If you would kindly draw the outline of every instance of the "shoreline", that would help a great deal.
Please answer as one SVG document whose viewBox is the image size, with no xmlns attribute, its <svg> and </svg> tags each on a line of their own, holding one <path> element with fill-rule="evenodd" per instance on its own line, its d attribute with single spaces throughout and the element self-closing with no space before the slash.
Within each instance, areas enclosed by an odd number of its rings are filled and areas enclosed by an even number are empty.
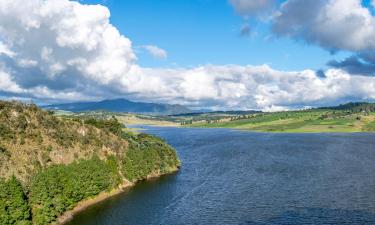
<svg viewBox="0 0 375 225">
<path fill-rule="evenodd" d="M 134 183 L 126 180 L 123 184 L 121 184 L 116 188 L 108 192 L 102 192 L 100 193 L 96 196 L 92 198 L 86 199 L 79 202 L 74 208 L 70 210 L 65 212 L 57 218 L 55 223 L 52 224 L 57 225 L 63 225 L 67 223 L 72 220 L 75 215 L 83 211 L 89 207 L 96 204 L 101 202 L 107 199 L 115 196 L 122 193 L 136 184 Z"/>
<path fill-rule="evenodd" d="M 281 134 L 354 134 L 363 133 L 374 134 L 375 132 L 375 131 L 352 130 L 343 130 L 345 131 L 339 130 L 331 130 L 333 131 L 327 130 L 312 131 L 310 130 L 283 130 L 285 131 L 277 130 L 272 131 L 262 130 L 258 130 L 245 128 L 231 127 L 219 127 L 221 126 L 215 127 L 195 126 L 182 126 L 177 128 L 186 128 L 207 129 L 226 129 L 238 131 L 252 132 L 257 133 Z"/>
<path fill-rule="evenodd" d="M 141 180 L 135 182 L 131 182 L 127 180 L 123 180 L 125 181 L 117 187 L 112 190 L 108 192 L 103 192 L 92 198 L 86 199 L 79 202 L 74 208 L 70 210 L 65 212 L 56 219 L 56 222 L 52 223 L 54 225 L 64 225 L 66 224 L 73 219 L 74 216 L 83 211 L 89 207 L 99 203 L 124 192 L 134 186 L 139 182 L 143 180 Z M 172 174 L 178 172 L 180 167 L 177 167 L 167 173 L 161 174 L 151 174 L 147 176 L 144 180 L 148 180 L 157 178 L 166 175 Z"/>
</svg>

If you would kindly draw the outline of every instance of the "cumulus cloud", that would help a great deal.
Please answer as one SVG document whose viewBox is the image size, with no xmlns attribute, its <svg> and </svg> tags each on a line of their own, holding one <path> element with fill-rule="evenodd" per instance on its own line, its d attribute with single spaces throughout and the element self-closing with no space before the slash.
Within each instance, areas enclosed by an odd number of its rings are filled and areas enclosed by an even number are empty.
<svg viewBox="0 0 375 225">
<path fill-rule="evenodd" d="M 41 102 L 95 100 L 106 98 L 125 97 L 137 100 L 171 103 L 180 103 L 195 107 L 208 107 L 224 109 L 253 109 L 276 110 L 307 105 L 320 105 L 336 103 L 344 100 L 375 100 L 375 78 L 366 76 L 352 76 L 342 69 L 330 69 L 324 72 L 324 78 L 311 70 L 288 72 L 275 70 L 266 65 L 259 66 L 219 65 L 207 65 L 194 68 L 143 68 L 137 65 L 130 40 L 122 35 L 109 21 L 110 14 L 107 8 L 99 5 L 86 5 L 66 0 L 2 0 L 0 7 L 0 97 L 15 97 L 19 99 L 35 99 Z M 156 55 L 163 56 L 163 50 Z"/>
<path fill-rule="evenodd" d="M 22 92 L 22 89 L 15 83 L 10 75 L 4 71 L 1 71 L 0 69 L 0 91 L 7 92 L 16 93 L 18 93 Z"/>
<path fill-rule="evenodd" d="M 337 69 L 331 69 L 325 72 L 325 77 L 318 76 L 317 72 L 310 70 L 291 72 L 277 71 L 266 65 L 258 66 L 248 66 L 228 65 L 222 66 L 210 65 L 189 69 L 163 69 L 137 68 L 133 73 L 138 75 L 125 77 L 123 83 L 133 93 L 136 98 L 175 103 L 183 103 L 191 106 L 233 109 L 254 109 L 271 110 L 293 108 L 308 105 L 314 106 L 336 104 L 351 100 L 358 100 L 362 101 L 375 99 L 375 78 L 363 76 L 352 76 L 344 71 Z"/>
<path fill-rule="evenodd" d="M 157 46 L 151 45 L 145 45 L 140 47 L 144 48 L 143 49 L 147 50 L 149 54 L 155 58 L 160 59 L 166 59 L 167 57 L 167 52 L 163 49 Z"/>
<path fill-rule="evenodd" d="M 63 76 L 70 76 L 74 79 L 89 79 L 98 84 L 108 84 L 120 78 L 128 72 L 135 58 L 131 46 L 130 40 L 121 35 L 118 30 L 109 23 L 110 14 L 107 8 L 99 5 L 85 5 L 75 2 L 64 0 L 51 0 L 47 1 L 41 0 L 24 1 L 20 0 L 3 0 L 0 6 L 0 35 L 4 46 L 0 49 L 8 49 L 7 54 L 11 62 L 16 73 L 19 68 L 15 68 L 16 64 L 22 67 L 37 66 L 40 72 L 47 75 L 45 79 L 53 80 Z M 16 52 L 12 56 L 8 52 Z"/>
<path fill-rule="evenodd" d="M 333 60 L 328 62 L 327 65 L 334 68 L 343 70 L 353 75 L 375 76 L 375 18 L 368 8 L 363 5 L 361 0 L 308 0 L 304 1 L 294 0 L 288 0 L 281 5 L 280 10 L 274 15 L 272 29 L 277 35 L 290 37 L 299 40 L 318 45 L 332 52 L 342 50 L 351 51 L 353 55 L 341 61 Z M 371 1 L 373 7 L 375 1 Z"/>
<path fill-rule="evenodd" d="M 279 35 L 304 40 L 310 43 L 317 44 L 325 48 L 333 51 L 338 50 L 361 51 L 366 50 L 375 49 L 375 18 L 368 9 L 361 4 L 361 0 L 307 0 L 303 1 L 297 0 L 289 0 L 284 3 L 276 14 L 273 19 L 273 31 Z"/>
<path fill-rule="evenodd" d="M 234 8 L 239 15 L 246 17 L 259 16 L 270 9 L 273 5 L 275 2 L 275 0 L 229 0 L 229 2 Z"/>
</svg>

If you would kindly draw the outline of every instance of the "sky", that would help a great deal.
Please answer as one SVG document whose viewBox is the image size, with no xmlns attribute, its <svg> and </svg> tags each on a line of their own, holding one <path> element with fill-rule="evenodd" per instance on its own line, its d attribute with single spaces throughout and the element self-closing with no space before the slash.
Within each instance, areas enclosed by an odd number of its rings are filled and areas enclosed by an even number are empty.
<svg viewBox="0 0 375 225">
<path fill-rule="evenodd" d="M 351 101 L 375 101 L 375 95 L 375 1 L 347 0 L 134 0 L 82 0 L 78 1 L 60 0 L 0 0 L 0 98 L 32 101 L 41 104 L 83 101 L 92 101 L 115 98 L 125 98 L 138 101 L 183 104 L 194 109 L 203 108 L 226 110 L 251 109 L 273 111 L 342 104 Z"/>
<path fill-rule="evenodd" d="M 172 67 L 176 66 L 191 67 L 208 64 L 222 65 L 226 64 L 251 65 L 261 65 L 266 63 L 278 70 L 285 70 L 322 69 L 327 61 L 334 59 L 341 59 L 343 54 L 337 54 L 333 55 L 329 52 L 316 46 L 310 45 L 286 38 L 271 37 L 269 23 L 249 22 L 236 13 L 229 1 L 225 0 L 130 0 L 121 1 L 111 0 L 103 1 L 99 0 L 93 1 L 84 0 L 80 2 L 90 4 L 103 4 L 111 10 L 111 23 L 117 27 L 122 33 L 133 41 L 134 48 L 138 50 L 138 62 L 141 66 L 150 67 Z M 155 45 L 167 51 L 168 57 L 163 60 L 156 60 L 140 47 L 144 45 Z M 245 26 L 251 27 L 252 32 L 241 35 L 241 29 Z"/>
</svg>

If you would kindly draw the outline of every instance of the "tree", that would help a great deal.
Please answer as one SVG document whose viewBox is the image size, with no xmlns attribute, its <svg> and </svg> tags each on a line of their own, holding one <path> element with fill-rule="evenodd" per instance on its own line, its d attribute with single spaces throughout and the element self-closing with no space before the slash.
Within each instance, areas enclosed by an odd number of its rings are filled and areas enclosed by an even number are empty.
<svg viewBox="0 0 375 225">
<path fill-rule="evenodd" d="M 22 186 L 18 180 L 13 176 L 7 181 L 0 179 L 0 223 L 5 225 L 9 224 L 30 224 L 30 210 L 27 199 Z"/>
</svg>

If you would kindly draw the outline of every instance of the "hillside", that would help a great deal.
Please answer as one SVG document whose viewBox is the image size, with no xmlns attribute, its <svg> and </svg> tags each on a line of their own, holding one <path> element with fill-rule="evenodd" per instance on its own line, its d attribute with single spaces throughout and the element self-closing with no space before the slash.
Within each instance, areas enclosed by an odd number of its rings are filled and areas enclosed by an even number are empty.
<svg viewBox="0 0 375 225">
<path fill-rule="evenodd" d="M 351 103 L 344 104 L 338 105 L 340 106 L 326 107 L 322 107 L 321 109 L 339 110 L 343 110 L 348 111 L 355 113 L 366 112 L 375 112 L 375 103 L 359 102 L 349 102 Z"/>
<path fill-rule="evenodd" d="M 231 128 L 265 132 L 336 132 L 370 132 L 375 131 L 375 104 L 369 103 L 349 103 L 344 105 L 314 109 L 295 111 L 264 113 L 259 113 L 244 115 L 238 115 L 225 118 L 221 118 L 217 119 L 213 118 L 206 118 L 203 120 L 197 120 L 194 118 L 186 118 L 185 126 L 194 127 L 204 127 L 211 128 L 215 127 L 224 128 Z"/>
<path fill-rule="evenodd" d="M 99 120 L 94 118 L 78 117 L 55 117 L 53 113 L 44 111 L 33 105 L 28 105 L 16 102 L 10 102 L 0 101 L 0 224 L 36 224 L 40 225 L 53 223 L 63 213 L 74 208 L 80 201 L 97 196 L 100 193 L 110 191 L 119 187 L 125 183 L 134 182 L 145 179 L 149 176 L 155 176 L 176 171 L 179 166 L 179 161 L 175 151 L 161 139 L 145 134 L 135 134 L 125 131 L 122 125 L 114 118 Z"/>
<path fill-rule="evenodd" d="M 105 100 L 97 102 L 83 102 L 62 104 L 50 105 L 43 107 L 43 108 L 47 109 L 62 110 L 74 112 L 93 111 L 100 110 L 114 112 L 127 112 L 145 114 L 150 114 L 165 115 L 174 114 L 189 113 L 192 111 L 185 107 L 180 105 L 160 104 L 152 103 L 136 102 L 130 101 L 126 99 L 115 99 L 111 100 Z"/>
</svg>

